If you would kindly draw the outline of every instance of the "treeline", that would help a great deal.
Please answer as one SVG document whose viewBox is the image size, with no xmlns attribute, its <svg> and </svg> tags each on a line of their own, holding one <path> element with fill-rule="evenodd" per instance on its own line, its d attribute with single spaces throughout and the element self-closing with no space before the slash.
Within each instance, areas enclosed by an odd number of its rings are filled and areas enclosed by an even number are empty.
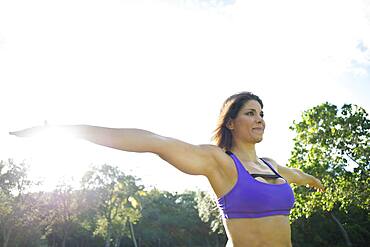
<svg viewBox="0 0 370 247">
<path fill-rule="evenodd" d="M 190 191 L 182 193 L 172 193 L 155 189 L 147 191 L 144 187 L 138 184 L 138 179 L 130 175 L 126 175 L 116 167 L 108 165 L 97 167 L 86 173 L 82 180 L 82 189 L 74 190 L 69 184 L 60 184 L 53 192 L 26 193 L 28 187 L 32 185 L 32 181 L 28 180 L 26 167 L 25 163 L 17 164 L 10 160 L 0 162 L 0 230 L 1 234 L 0 239 L 3 247 L 18 246 L 49 246 L 53 247 L 60 246 L 92 247 L 97 246 L 143 246 L 224 246 L 227 238 L 219 228 L 215 233 L 207 222 L 202 221 L 202 217 L 206 218 L 210 216 L 199 215 L 199 212 L 207 212 L 218 211 L 207 193 Z M 204 201 L 211 202 L 205 205 Z"/>
<path fill-rule="evenodd" d="M 93 168 L 85 174 L 81 182 L 81 189 L 77 190 L 66 184 L 61 184 L 52 192 L 31 193 L 26 191 L 35 183 L 27 178 L 27 168 L 24 163 L 18 164 L 10 160 L 0 162 L 0 242 L 3 247 L 43 246 L 47 247 L 122 246 L 138 247 L 153 246 L 192 246 L 225 246 L 226 238 L 220 215 L 213 198 L 209 194 L 199 191 L 190 191 L 183 193 L 173 193 L 155 190 L 148 190 L 139 184 L 136 177 L 125 174 L 116 167 L 108 165 Z M 297 133 L 288 166 L 299 168 L 321 179 L 326 189 L 324 193 L 293 185 L 296 199 L 295 206 L 291 214 L 293 246 L 305 247 L 318 246 L 368 246 L 370 242 L 370 186 L 370 121 L 364 108 L 346 104 L 342 108 L 326 103 L 303 112 L 301 120 L 293 123 L 291 129 Z"/>
</svg>

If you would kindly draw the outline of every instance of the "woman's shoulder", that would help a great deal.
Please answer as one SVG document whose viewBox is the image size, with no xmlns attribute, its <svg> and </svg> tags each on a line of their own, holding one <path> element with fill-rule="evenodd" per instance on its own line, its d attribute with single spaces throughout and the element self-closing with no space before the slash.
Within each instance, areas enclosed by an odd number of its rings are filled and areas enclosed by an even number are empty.
<svg viewBox="0 0 370 247">
<path fill-rule="evenodd" d="M 227 163 L 230 159 L 229 155 L 225 152 L 226 151 L 218 146 L 211 144 L 203 144 L 198 146 L 213 156 L 212 157 L 220 164 L 225 164 L 226 161 Z"/>
<path fill-rule="evenodd" d="M 224 150 L 218 146 L 217 145 L 209 144 L 203 144 L 199 145 L 202 149 L 209 152 L 214 155 L 222 157 L 228 157 L 228 156 L 225 151 L 226 150 Z"/>
</svg>

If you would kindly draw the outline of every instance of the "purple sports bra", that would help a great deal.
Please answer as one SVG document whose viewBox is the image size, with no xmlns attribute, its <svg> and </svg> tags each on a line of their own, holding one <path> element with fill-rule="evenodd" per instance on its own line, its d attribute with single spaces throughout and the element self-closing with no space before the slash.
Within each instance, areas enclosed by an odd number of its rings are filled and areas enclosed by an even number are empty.
<svg viewBox="0 0 370 247">
<path fill-rule="evenodd" d="M 277 215 L 289 215 L 290 211 L 293 207 L 294 203 L 294 195 L 290 185 L 286 182 L 282 184 L 270 184 L 259 181 L 252 177 L 252 176 L 244 167 L 237 157 L 232 153 L 228 151 L 228 153 L 234 161 L 238 175 L 237 181 L 233 188 L 225 195 L 218 199 L 218 205 L 226 219 L 235 218 L 256 218 Z M 262 159 L 263 162 L 278 176 L 282 178 L 269 163 Z"/>
</svg>

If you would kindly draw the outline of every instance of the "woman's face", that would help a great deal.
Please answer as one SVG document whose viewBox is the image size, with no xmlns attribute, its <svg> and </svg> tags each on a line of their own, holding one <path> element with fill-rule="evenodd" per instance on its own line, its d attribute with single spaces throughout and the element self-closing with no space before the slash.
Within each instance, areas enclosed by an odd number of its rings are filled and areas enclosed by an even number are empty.
<svg viewBox="0 0 370 247">
<path fill-rule="evenodd" d="M 241 141 L 251 143 L 258 143 L 262 141 L 265 127 L 265 123 L 263 119 L 263 112 L 261 106 L 257 101 L 253 100 L 249 100 L 243 105 L 238 114 L 236 118 L 230 121 L 228 128 L 232 130 L 231 131 L 233 135 L 234 140 L 240 139 Z"/>
</svg>

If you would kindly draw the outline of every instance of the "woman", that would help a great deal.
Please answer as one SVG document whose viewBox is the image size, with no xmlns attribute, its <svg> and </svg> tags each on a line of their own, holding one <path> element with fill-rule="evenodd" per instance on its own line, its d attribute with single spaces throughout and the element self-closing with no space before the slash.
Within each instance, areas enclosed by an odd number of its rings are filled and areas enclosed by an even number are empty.
<svg viewBox="0 0 370 247">
<path fill-rule="evenodd" d="M 131 152 L 150 152 L 156 154 L 166 161 L 187 174 L 206 176 L 218 199 L 218 205 L 224 217 L 224 223 L 229 241 L 227 246 L 242 247 L 265 246 L 286 247 L 291 246 L 291 232 L 288 216 L 294 203 L 294 196 L 289 184 L 307 185 L 323 191 L 323 187 L 318 179 L 299 170 L 278 165 L 275 161 L 269 158 L 259 158 L 256 153 L 255 144 L 262 141 L 265 125 L 263 118 L 263 103 L 259 97 L 249 92 L 243 92 L 231 96 L 225 102 L 222 108 L 214 137 L 216 145 L 192 145 L 173 138 L 161 136 L 145 130 L 135 129 L 117 129 L 84 125 L 59 126 L 78 137 L 100 145 Z M 34 127 L 27 129 L 9 133 L 18 136 L 32 136 L 46 127 Z"/>
</svg>

